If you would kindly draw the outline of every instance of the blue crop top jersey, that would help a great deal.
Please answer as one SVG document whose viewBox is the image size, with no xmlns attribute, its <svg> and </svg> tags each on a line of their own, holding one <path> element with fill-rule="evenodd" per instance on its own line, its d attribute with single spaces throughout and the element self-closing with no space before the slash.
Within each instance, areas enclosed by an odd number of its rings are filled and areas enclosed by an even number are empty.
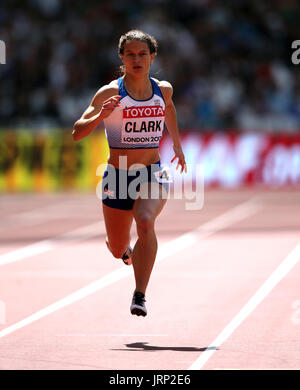
<svg viewBox="0 0 300 390">
<path fill-rule="evenodd" d="M 105 132 L 108 142 L 110 148 L 129 149 L 137 149 L 158 148 L 160 139 L 161 139 L 164 127 L 165 113 L 165 102 L 158 84 L 150 77 L 153 93 L 151 98 L 147 100 L 135 100 L 127 93 L 122 76 L 118 80 L 120 100 L 120 105 L 104 120 Z"/>
</svg>

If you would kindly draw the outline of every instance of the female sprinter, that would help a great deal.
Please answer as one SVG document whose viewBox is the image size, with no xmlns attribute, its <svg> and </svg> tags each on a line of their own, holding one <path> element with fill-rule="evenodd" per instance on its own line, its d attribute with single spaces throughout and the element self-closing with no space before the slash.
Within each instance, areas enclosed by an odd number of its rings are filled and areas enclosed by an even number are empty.
<svg viewBox="0 0 300 390">
<path fill-rule="evenodd" d="M 75 141 L 79 140 L 88 135 L 104 120 L 105 130 L 110 150 L 107 167 L 102 179 L 102 203 L 107 235 L 106 240 L 107 247 L 115 258 L 121 258 L 126 265 L 133 264 L 136 285 L 130 308 L 132 314 L 146 316 L 145 294 L 156 256 L 157 250 L 157 241 L 154 227 L 156 218 L 166 203 L 168 184 L 157 179 L 161 173 L 159 150 L 159 143 L 165 123 L 173 142 L 174 155 L 171 162 L 178 158 L 177 168 L 181 166 L 181 174 L 186 168 L 185 159 L 182 150 L 179 135 L 175 108 L 172 99 L 172 87 L 169 82 L 157 80 L 149 77 L 150 67 L 157 52 L 157 42 L 153 37 L 139 30 L 132 30 L 121 36 L 119 41 L 118 52 L 123 64 L 123 76 L 100 88 L 96 93 L 89 106 L 74 126 L 72 134 Z M 130 231 L 133 220 L 135 220 L 138 238 L 132 250 L 130 246 Z M 142 181 L 136 188 L 136 193 L 129 195 L 130 184 L 137 176 Z M 125 197 L 120 195 L 124 188 L 124 182 L 127 186 Z M 125 178 L 122 183 L 119 177 Z"/>
</svg>

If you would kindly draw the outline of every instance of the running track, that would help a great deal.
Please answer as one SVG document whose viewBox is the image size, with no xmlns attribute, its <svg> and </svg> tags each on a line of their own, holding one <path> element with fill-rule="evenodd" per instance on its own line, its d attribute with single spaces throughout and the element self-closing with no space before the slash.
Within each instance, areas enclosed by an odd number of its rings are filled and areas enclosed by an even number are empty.
<svg viewBox="0 0 300 390">
<path fill-rule="evenodd" d="M 203 210 L 185 211 L 185 201 L 169 199 L 156 224 L 159 250 L 147 293 L 148 316 L 144 318 L 130 315 L 129 308 L 134 286 L 133 270 L 111 256 L 105 247 L 102 211 L 96 196 L 71 193 L 40 195 L 1 195 L 0 211 L 0 369 L 16 370 L 33 369 L 101 370 L 214 369 L 300 369 L 300 292 L 299 288 L 300 270 L 300 192 L 295 190 L 286 191 L 244 190 L 234 191 L 206 190 Z M 132 238 L 134 242 L 135 231 L 133 227 Z"/>
</svg>

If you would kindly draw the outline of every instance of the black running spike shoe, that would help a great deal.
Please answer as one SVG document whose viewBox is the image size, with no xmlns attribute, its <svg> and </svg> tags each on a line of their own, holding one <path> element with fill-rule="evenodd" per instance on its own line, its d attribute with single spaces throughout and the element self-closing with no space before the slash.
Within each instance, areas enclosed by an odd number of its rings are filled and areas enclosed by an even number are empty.
<svg viewBox="0 0 300 390">
<path fill-rule="evenodd" d="M 147 310 L 145 304 L 145 296 L 143 293 L 139 292 L 135 292 L 133 296 L 132 301 L 130 308 L 131 314 L 139 316 L 143 316 L 143 317 L 147 315 Z"/>
<path fill-rule="evenodd" d="M 122 257 L 123 262 L 127 265 L 131 265 L 132 263 L 132 248 L 129 246 L 124 253 Z"/>
</svg>

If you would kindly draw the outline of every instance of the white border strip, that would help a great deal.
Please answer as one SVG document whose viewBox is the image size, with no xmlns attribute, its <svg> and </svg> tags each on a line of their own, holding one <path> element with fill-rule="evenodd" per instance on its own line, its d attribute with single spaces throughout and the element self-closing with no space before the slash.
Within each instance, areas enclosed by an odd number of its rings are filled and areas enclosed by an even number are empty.
<svg viewBox="0 0 300 390">
<path fill-rule="evenodd" d="M 269 277 L 240 311 L 209 346 L 203 351 L 199 357 L 189 368 L 189 370 L 200 370 L 215 352 L 231 335 L 237 328 L 251 313 L 263 300 L 270 292 L 300 260 L 300 242 L 290 254 L 285 258 L 277 268 Z"/>
<path fill-rule="evenodd" d="M 82 227 L 63 234 L 52 238 L 43 240 L 18 249 L 5 253 L 0 255 L 0 266 L 12 263 L 18 261 L 23 260 L 27 258 L 47 252 L 56 248 L 60 246 L 66 242 L 74 242 L 88 239 L 95 236 L 99 235 L 105 232 L 104 220 Z"/>
<path fill-rule="evenodd" d="M 82 333 L 75 333 L 73 334 L 55 334 L 56 337 L 167 337 L 170 335 L 166 334 L 148 334 L 150 333 L 142 334 L 137 334 L 139 333 L 133 334 L 122 334 L 110 333 L 112 334 L 106 333 L 86 333 L 88 334 Z"/>
<path fill-rule="evenodd" d="M 163 245 L 158 251 L 156 261 L 160 261 L 196 243 L 210 235 L 232 224 L 240 221 L 254 214 L 261 208 L 255 201 L 251 200 L 237 206 L 221 215 L 190 232 L 183 235 Z M 126 267 L 123 265 L 122 267 L 93 282 L 62 299 L 44 308 L 24 319 L 0 331 L 0 338 L 2 338 L 58 310 L 84 298 L 91 294 L 128 276 L 132 274 L 132 267 Z"/>
<path fill-rule="evenodd" d="M 32 226 L 39 223 L 46 223 L 54 219 L 58 219 L 62 217 L 60 210 L 61 209 L 65 211 L 70 204 L 70 202 L 66 201 L 61 202 L 52 204 L 44 206 L 37 207 L 26 211 L 22 211 L 18 213 L 14 214 L 9 214 L 2 217 L 0 223 L 0 231 L 16 228 Z"/>
</svg>

